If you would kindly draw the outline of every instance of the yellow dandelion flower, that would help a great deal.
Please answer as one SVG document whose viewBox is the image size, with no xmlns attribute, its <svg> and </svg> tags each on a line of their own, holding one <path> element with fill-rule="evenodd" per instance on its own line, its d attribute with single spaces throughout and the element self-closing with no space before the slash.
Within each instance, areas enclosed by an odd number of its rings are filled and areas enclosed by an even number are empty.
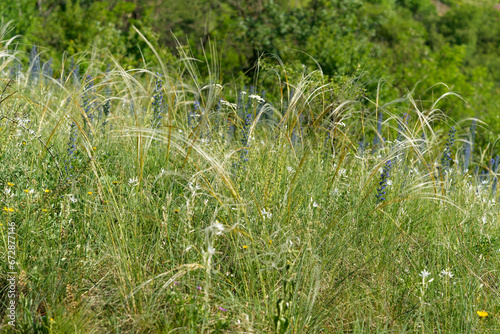
<svg viewBox="0 0 500 334">
<path fill-rule="evenodd" d="M 25 193 L 29 193 L 29 190 L 27 189 L 24 190 Z"/>
<path fill-rule="evenodd" d="M 489 314 L 485 311 L 477 311 L 478 316 L 481 318 L 487 317 L 488 315 Z"/>
<path fill-rule="evenodd" d="M 44 192 L 46 193 L 50 193 L 50 190 L 49 189 L 45 189 Z"/>
<path fill-rule="evenodd" d="M 12 208 L 5 207 L 2 209 L 6 212 L 14 212 L 14 209 Z"/>
<path fill-rule="evenodd" d="M 14 186 L 14 183 L 10 182 L 9 182 L 6 184 L 10 187 Z"/>
<path fill-rule="evenodd" d="M 90 191 L 89 190 L 88 195 L 92 195 L 94 193 Z"/>
<path fill-rule="evenodd" d="M 272 245 L 272 240 L 269 240 L 269 245 Z"/>
<path fill-rule="evenodd" d="M 247 245 L 243 245 L 243 249 L 247 249 L 249 247 Z"/>
<path fill-rule="evenodd" d="M 98 149 L 95 147 L 92 148 L 94 151 Z"/>
<path fill-rule="evenodd" d="M 49 210 L 45 209 L 40 210 L 43 212 L 49 212 L 47 211 Z"/>
<path fill-rule="evenodd" d="M 23 140 L 22 145 L 26 145 L 26 142 L 24 141 Z"/>
</svg>

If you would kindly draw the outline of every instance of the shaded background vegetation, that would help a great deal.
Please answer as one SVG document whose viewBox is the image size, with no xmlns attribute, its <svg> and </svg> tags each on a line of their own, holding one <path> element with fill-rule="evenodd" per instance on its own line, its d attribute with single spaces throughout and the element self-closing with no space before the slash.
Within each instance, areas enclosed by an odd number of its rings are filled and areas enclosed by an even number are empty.
<svg viewBox="0 0 500 334">
<path fill-rule="evenodd" d="M 500 129 L 497 113 L 500 72 L 500 59 L 498 55 L 500 44 L 500 12 L 495 1 L 469 1 L 447 0 L 442 2 L 427 0 L 278 0 L 274 1 L 264 0 L 176 0 L 94 1 L 20 0 L 4 2 L 2 13 L 4 21 L 14 20 L 15 33 L 23 36 L 21 48 L 28 52 L 34 44 L 46 50 L 41 59 L 53 58 L 54 67 L 58 69 L 64 52 L 70 55 L 89 50 L 90 46 L 109 51 L 126 67 L 133 68 L 153 61 L 152 55 L 132 27 L 134 24 L 147 37 L 158 42 L 163 52 L 177 54 L 179 45 L 190 47 L 195 56 L 199 58 L 211 56 L 207 46 L 209 41 L 216 41 L 219 49 L 222 75 L 225 81 L 234 79 L 235 72 L 241 85 L 250 84 L 254 78 L 257 60 L 264 55 L 278 55 L 288 64 L 299 64 L 314 68 L 319 65 L 329 81 L 348 76 L 359 78 L 368 98 L 377 95 L 377 83 L 381 77 L 396 88 L 379 91 L 382 98 L 393 98 L 415 88 L 417 94 L 426 93 L 430 99 L 445 91 L 445 87 L 426 89 L 441 81 L 463 96 L 467 102 L 443 106 L 445 112 L 454 118 L 479 117 L 490 125 L 492 132 L 477 140 L 484 142 L 494 140 Z"/>
</svg>

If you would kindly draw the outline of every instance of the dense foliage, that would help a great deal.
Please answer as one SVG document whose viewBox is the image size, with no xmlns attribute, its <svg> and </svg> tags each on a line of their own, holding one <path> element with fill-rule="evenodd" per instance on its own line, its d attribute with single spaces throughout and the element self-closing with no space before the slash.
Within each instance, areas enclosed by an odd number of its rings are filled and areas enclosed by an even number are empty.
<svg viewBox="0 0 500 334">
<path fill-rule="evenodd" d="M 313 69 L 319 64 L 324 74 L 333 80 L 340 75 L 361 78 L 367 95 L 373 97 L 376 93 L 378 79 L 383 78 L 397 89 L 397 96 L 415 88 L 419 94 L 435 83 L 442 82 L 465 97 L 466 103 L 443 106 L 447 114 L 459 117 L 480 117 L 488 123 L 495 134 L 500 132 L 496 114 L 499 98 L 500 61 L 498 57 L 500 42 L 500 13 L 491 1 L 472 1 L 388 0 L 365 0 L 255 1 L 243 0 L 203 1 L 199 0 L 123 1 L 24 1 L 7 1 L 1 13 L 5 21 L 14 20 L 16 34 L 24 35 L 24 50 L 29 52 L 31 45 L 37 45 L 47 52 L 41 56 L 46 60 L 51 56 L 55 64 L 60 65 L 63 52 L 73 55 L 88 50 L 90 45 L 114 54 L 126 68 L 138 67 L 143 61 L 150 62 L 154 59 L 132 26 L 136 26 L 147 37 L 157 40 L 160 46 L 168 47 L 163 51 L 177 54 L 177 43 L 171 32 L 185 45 L 189 45 L 197 58 L 203 58 L 203 53 L 213 54 L 208 49 L 209 40 L 216 40 L 220 51 L 224 78 L 229 78 L 240 71 L 246 75 L 245 83 L 250 83 L 256 72 L 256 61 L 266 54 L 278 55 L 288 63 L 301 63 Z M 430 90 L 429 97 L 441 94 L 444 90 Z M 379 93 L 388 94 L 396 91 L 391 89 Z"/>
</svg>

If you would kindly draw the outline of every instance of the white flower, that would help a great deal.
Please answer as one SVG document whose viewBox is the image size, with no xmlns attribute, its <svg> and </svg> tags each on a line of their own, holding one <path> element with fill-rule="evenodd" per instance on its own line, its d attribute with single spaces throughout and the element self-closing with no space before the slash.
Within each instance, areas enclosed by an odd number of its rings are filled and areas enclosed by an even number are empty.
<svg viewBox="0 0 500 334">
<path fill-rule="evenodd" d="M 211 226 L 213 230 L 214 230 L 216 235 L 221 235 L 224 231 L 225 230 L 224 225 L 217 221 Z"/>
<path fill-rule="evenodd" d="M 387 180 L 386 182 L 388 186 L 391 186 L 393 184 L 392 180 Z"/>
<path fill-rule="evenodd" d="M 422 284 L 425 285 L 433 281 L 435 279 L 433 278 L 432 278 L 426 282 L 425 280 L 431 273 L 427 271 L 425 269 L 418 275 L 422 277 Z"/>
<path fill-rule="evenodd" d="M 130 178 L 128 182 L 130 185 L 137 186 L 139 184 L 138 179 L 137 177 L 133 177 L 135 178 Z"/>
<path fill-rule="evenodd" d="M 258 102 L 263 103 L 266 101 L 261 97 L 260 96 L 255 94 L 251 94 L 250 96 L 249 94 L 249 98 L 256 99 Z"/>
<path fill-rule="evenodd" d="M 215 254 L 215 248 L 211 246 L 209 246 L 207 250 L 207 253 L 212 255 Z"/>
<path fill-rule="evenodd" d="M 237 108 L 237 104 L 228 102 L 229 101 L 222 100 L 220 101 L 223 106 L 225 106 L 235 109 Z"/>
<path fill-rule="evenodd" d="M 439 275 L 441 277 L 449 276 L 447 277 L 451 278 L 455 275 L 453 274 L 452 274 L 451 270 L 449 271 L 447 271 L 443 269 Z"/>
<path fill-rule="evenodd" d="M 319 204 L 318 203 L 314 201 L 313 203 L 313 207 L 315 208 L 319 207 Z"/>
<path fill-rule="evenodd" d="M 431 274 L 431 273 L 427 271 L 425 269 L 418 275 L 425 279 L 427 277 Z"/>
<path fill-rule="evenodd" d="M 264 208 L 262 211 L 262 216 L 263 214 L 264 218 L 268 218 L 268 219 L 272 218 L 272 213 L 267 211 Z"/>
<path fill-rule="evenodd" d="M 483 216 L 481 220 L 482 220 L 483 224 L 486 224 L 487 222 L 486 216 Z"/>
<path fill-rule="evenodd" d="M 287 169 L 291 174 L 292 172 L 293 174 L 294 170 L 292 167 L 288 166 Z"/>
<path fill-rule="evenodd" d="M 74 203 L 78 202 L 77 201 L 77 199 L 73 196 L 75 195 L 70 194 L 69 196 L 69 200 Z"/>
</svg>

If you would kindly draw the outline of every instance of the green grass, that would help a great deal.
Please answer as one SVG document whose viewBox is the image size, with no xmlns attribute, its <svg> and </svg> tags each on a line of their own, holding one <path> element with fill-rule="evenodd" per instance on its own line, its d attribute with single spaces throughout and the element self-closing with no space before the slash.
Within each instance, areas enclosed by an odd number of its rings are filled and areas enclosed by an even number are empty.
<svg viewBox="0 0 500 334">
<path fill-rule="evenodd" d="M 218 104 L 219 99 L 238 101 L 235 87 L 217 81 L 217 65 L 211 64 L 208 79 L 200 78 L 196 65 L 184 54 L 177 64 L 166 66 L 159 57 L 157 65 L 125 72 L 116 61 L 109 73 L 102 71 L 107 60 L 95 53 L 85 62 L 88 74 L 95 78 L 94 90 L 86 93 L 71 82 L 17 80 L 7 85 L 0 111 L 0 199 L 2 208 L 0 280 L 7 287 L 8 223 L 16 222 L 17 297 L 17 323 L 14 331 L 3 312 L 1 330 L 6 333 L 151 333 L 250 332 L 307 333 L 322 332 L 385 333 L 392 332 L 493 333 L 500 330 L 498 277 L 500 248 L 498 207 L 491 189 L 495 174 L 489 173 L 484 185 L 473 172 L 463 173 L 460 164 L 453 162 L 448 174 L 437 173 L 449 125 L 459 126 L 440 113 L 437 104 L 414 100 L 410 95 L 392 104 L 381 101 L 345 100 L 333 84 L 322 82 L 320 73 L 293 78 L 284 77 L 269 89 L 270 100 L 261 105 L 247 93 L 236 108 Z M 159 128 L 151 128 L 156 71 L 161 73 L 164 113 Z M 376 134 L 378 112 L 386 116 L 381 130 L 386 144 L 360 151 L 358 143 L 363 138 L 371 142 Z M 385 201 L 376 201 L 382 170 L 388 160 L 392 163 Z M 454 160 L 463 157 L 462 143 L 469 137 L 464 122 L 452 151 Z M 474 165 L 487 169 L 490 151 L 474 152 Z M 404 111 L 411 115 L 401 131 L 402 141 L 396 141 L 397 120 Z M 70 124 L 74 122 L 77 136 L 75 154 L 69 159 Z M 97 120 L 98 112 L 108 98 L 111 104 L 110 118 Z M 92 103 L 89 110 L 95 119 L 85 115 L 84 97 Z M 243 131 L 251 137 L 248 147 L 242 147 Z M 490 315 L 482 320 L 475 312 L 485 310 Z M 2 289 L 2 303 L 8 303 L 7 290 Z M 251 114 L 252 123 L 244 125 L 245 114 Z M 188 123 L 188 112 L 200 114 Z M 193 106 L 195 99 L 201 104 L 197 112 Z M 13 56 L 4 48 L 5 60 Z M 427 277 L 418 276 L 425 270 L 431 274 Z M 287 101 L 292 87 L 296 93 Z"/>
</svg>

